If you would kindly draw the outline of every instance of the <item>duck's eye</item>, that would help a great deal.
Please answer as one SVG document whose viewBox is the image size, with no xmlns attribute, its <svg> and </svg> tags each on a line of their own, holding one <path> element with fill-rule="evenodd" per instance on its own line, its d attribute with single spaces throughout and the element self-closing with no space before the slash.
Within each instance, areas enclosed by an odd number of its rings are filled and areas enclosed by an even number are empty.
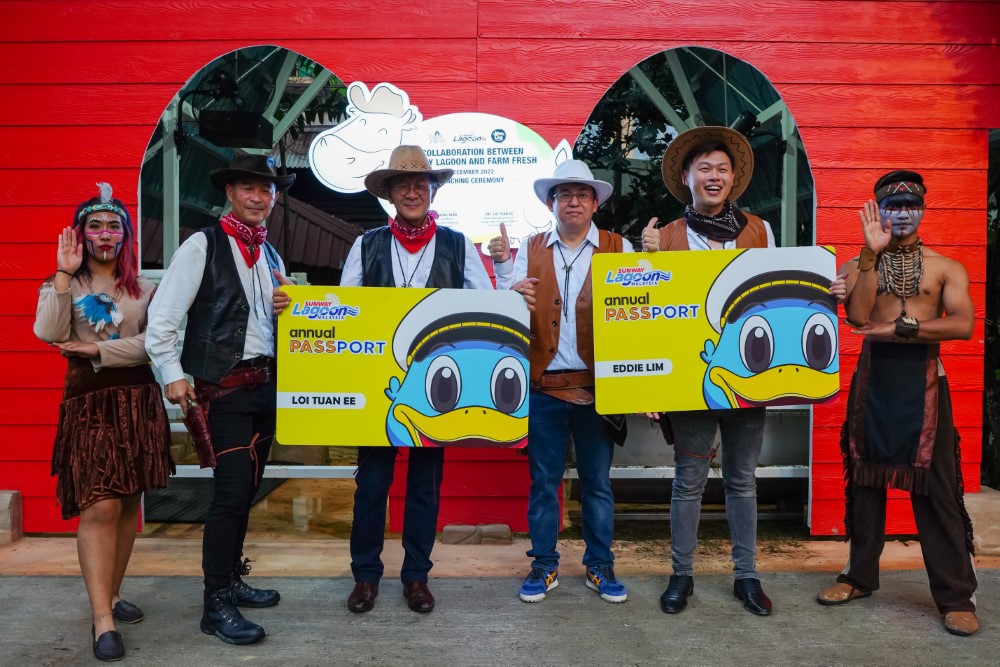
<svg viewBox="0 0 1000 667">
<path fill-rule="evenodd" d="M 493 371 L 490 383 L 491 396 L 496 407 L 501 413 L 510 414 L 518 410 L 523 403 L 526 395 L 527 382 L 523 365 L 519 360 L 513 357 L 505 357 L 498 362 Z"/>
<path fill-rule="evenodd" d="M 807 321 L 803 330 L 802 339 L 802 347 L 805 360 L 810 367 L 816 370 L 823 370 L 832 362 L 835 349 L 835 334 L 831 320 L 827 316 L 820 313 L 815 313 Z"/>
<path fill-rule="evenodd" d="M 439 413 L 444 413 L 453 410 L 457 404 L 461 391 L 461 375 L 456 363 L 450 356 L 439 356 L 430 363 L 426 377 L 425 385 L 427 398 L 431 406 Z"/>
<path fill-rule="evenodd" d="M 764 372 L 770 365 L 774 351 L 774 337 L 768 321 L 761 316 L 755 315 L 748 318 L 741 327 L 739 346 L 740 354 L 745 367 L 754 373 Z"/>
</svg>

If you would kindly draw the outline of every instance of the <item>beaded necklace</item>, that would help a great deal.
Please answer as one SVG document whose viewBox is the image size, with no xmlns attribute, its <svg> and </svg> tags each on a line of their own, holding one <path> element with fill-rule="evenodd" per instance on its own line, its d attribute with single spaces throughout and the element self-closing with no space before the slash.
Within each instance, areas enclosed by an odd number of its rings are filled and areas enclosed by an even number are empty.
<svg viewBox="0 0 1000 667">
<path fill-rule="evenodd" d="M 880 253 L 877 264 L 878 278 L 877 294 L 893 293 L 902 300 L 902 310 L 901 317 L 906 317 L 906 301 L 908 297 L 916 296 L 919 291 L 919 285 L 923 275 L 923 263 L 922 242 L 918 239 L 914 243 L 906 246 L 900 246 L 893 250 L 886 250 Z"/>
</svg>

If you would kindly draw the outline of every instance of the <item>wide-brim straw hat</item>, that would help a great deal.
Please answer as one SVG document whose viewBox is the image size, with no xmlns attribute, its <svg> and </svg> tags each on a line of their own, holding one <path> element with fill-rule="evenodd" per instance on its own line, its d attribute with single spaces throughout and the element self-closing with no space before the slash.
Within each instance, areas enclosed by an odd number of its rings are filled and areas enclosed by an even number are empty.
<svg viewBox="0 0 1000 667">
<path fill-rule="evenodd" d="M 274 158 L 268 155 L 244 154 L 235 157 L 228 167 L 214 170 L 210 172 L 210 180 L 217 189 L 224 191 L 227 184 L 241 178 L 271 182 L 279 189 L 289 187 L 295 180 L 295 174 L 277 175 Z"/>
<path fill-rule="evenodd" d="M 543 178 L 535 180 L 533 185 L 534 191 L 539 200 L 547 205 L 549 194 L 552 188 L 559 185 L 571 183 L 587 185 L 594 189 L 599 205 L 608 199 L 614 191 L 610 183 L 595 179 L 588 165 L 580 160 L 571 159 L 560 163 L 555 169 L 552 178 Z"/>
<path fill-rule="evenodd" d="M 753 175 L 754 159 L 752 148 L 746 137 L 737 131 L 723 126 L 706 126 L 693 128 L 679 134 L 667 147 L 661 166 L 664 183 L 671 194 L 682 203 L 692 203 L 691 191 L 683 180 L 683 165 L 685 158 L 692 148 L 706 140 L 720 140 L 728 146 L 732 155 L 734 176 L 730 200 L 735 201 L 745 192 Z"/>
<path fill-rule="evenodd" d="M 421 147 L 414 145 L 401 145 L 392 150 L 387 168 L 373 171 L 366 177 L 364 183 L 367 190 L 375 196 L 384 199 L 389 199 L 388 189 L 386 185 L 387 180 L 397 175 L 427 174 L 440 187 L 453 177 L 454 171 L 450 169 L 432 170 L 429 160 Z"/>
</svg>

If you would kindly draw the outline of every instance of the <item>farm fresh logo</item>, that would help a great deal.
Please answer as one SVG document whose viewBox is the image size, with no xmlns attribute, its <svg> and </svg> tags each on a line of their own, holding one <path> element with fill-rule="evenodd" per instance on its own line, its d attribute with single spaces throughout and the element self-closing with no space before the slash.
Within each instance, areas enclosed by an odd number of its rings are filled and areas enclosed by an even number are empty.
<svg viewBox="0 0 1000 667">
<path fill-rule="evenodd" d="M 295 303 L 291 313 L 292 317 L 304 317 L 310 320 L 343 320 L 349 317 L 357 317 L 361 311 L 359 307 L 341 304 L 337 296 L 332 294 L 327 294 L 324 300 L 307 300 L 301 304 Z"/>
<path fill-rule="evenodd" d="M 608 272 L 605 280 L 606 284 L 618 284 L 624 287 L 645 287 L 657 285 L 661 282 L 671 281 L 672 273 L 653 268 L 650 262 L 645 259 L 639 259 L 636 267 L 620 267 L 613 271 Z"/>
</svg>

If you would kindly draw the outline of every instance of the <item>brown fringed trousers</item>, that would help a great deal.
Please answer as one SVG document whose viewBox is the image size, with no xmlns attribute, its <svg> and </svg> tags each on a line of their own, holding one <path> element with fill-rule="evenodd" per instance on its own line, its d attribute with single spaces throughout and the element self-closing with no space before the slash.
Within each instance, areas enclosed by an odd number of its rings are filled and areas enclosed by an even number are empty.
<svg viewBox="0 0 1000 667">
<path fill-rule="evenodd" d="M 961 476 L 959 443 L 953 423 L 951 402 L 947 379 L 941 375 L 938 380 L 938 421 L 930 468 L 927 494 L 910 493 L 920 544 L 933 598 L 940 613 L 951 611 L 974 611 L 977 581 L 973 563 L 972 527 L 965 509 L 963 496 L 964 488 Z M 848 483 L 846 491 L 848 495 L 846 524 L 850 541 L 850 556 L 847 565 L 836 581 L 850 584 L 862 590 L 873 591 L 879 589 L 879 562 L 885 539 L 887 488 L 862 486 L 851 481 L 850 459 L 845 450 Z M 848 433 L 845 427 L 842 447 L 848 447 Z"/>
</svg>

